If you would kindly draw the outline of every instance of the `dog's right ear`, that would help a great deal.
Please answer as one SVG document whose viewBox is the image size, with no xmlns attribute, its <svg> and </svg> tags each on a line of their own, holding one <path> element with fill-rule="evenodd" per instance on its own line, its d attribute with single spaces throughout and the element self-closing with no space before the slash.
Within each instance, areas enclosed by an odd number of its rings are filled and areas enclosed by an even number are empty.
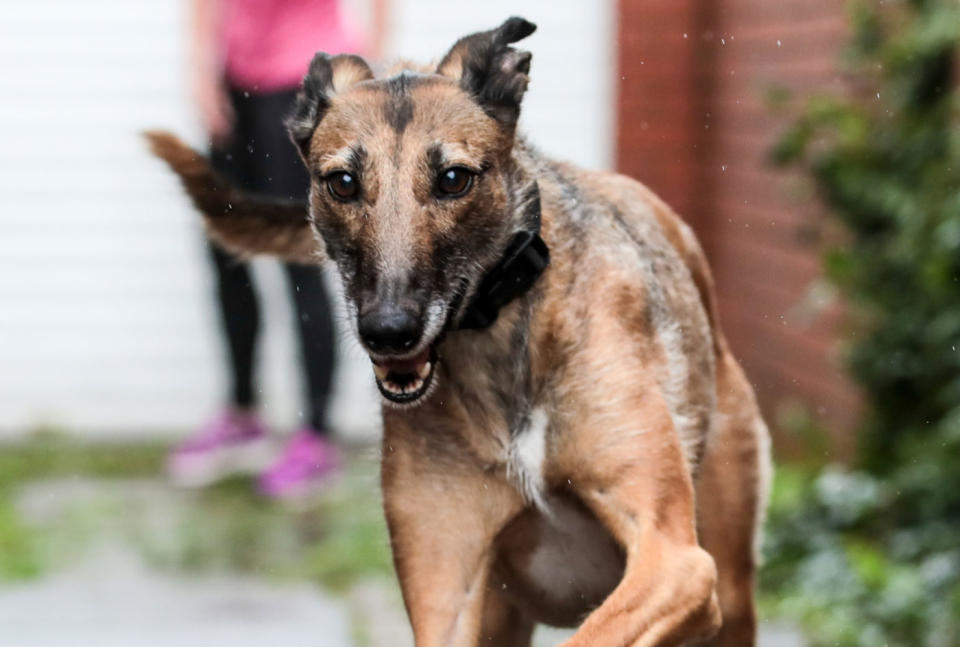
<svg viewBox="0 0 960 647">
<path fill-rule="evenodd" d="M 321 52 L 314 55 L 295 102 L 294 110 L 286 122 L 288 132 L 302 154 L 306 158 L 311 137 L 323 115 L 329 107 L 332 97 L 359 82 L 372 79 L 373 73 L 366 61 L 358 56 L 349 54 L 333 56 Z"/>
<path fill-rule="evenodd" d="M 511 17 L 499 26 L 490 30 L 469 35 L 458 40 L 438 65 L 436 73 L 457 80 L 461 87 L 473 97 L 487 113 L 508 128 L 513 128 L 518 120 L 521 101 L 528 85 L 531 56 L 530 52 L 516 49 L 509 45 L 530 36 L 536 29 L 536 25 L 520 17 Z"/>
</svg>

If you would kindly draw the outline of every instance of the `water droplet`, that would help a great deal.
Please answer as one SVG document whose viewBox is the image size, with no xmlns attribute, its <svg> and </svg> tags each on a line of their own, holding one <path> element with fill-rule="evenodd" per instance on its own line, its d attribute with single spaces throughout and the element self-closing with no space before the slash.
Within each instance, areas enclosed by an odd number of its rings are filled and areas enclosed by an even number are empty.
<svg viewBox="0 0 960 647">
<path fill-rule="evenodd" d="M 684 39 L 688 39 L 688 33 L 683 33 L 683 37 Z"/>
<path fill-rule="evenodd" d="M 781 39 L 780 41 L 779 39 L 776 41 L 777 47 L 781 47 L 782 45 Z"/>
</svg>

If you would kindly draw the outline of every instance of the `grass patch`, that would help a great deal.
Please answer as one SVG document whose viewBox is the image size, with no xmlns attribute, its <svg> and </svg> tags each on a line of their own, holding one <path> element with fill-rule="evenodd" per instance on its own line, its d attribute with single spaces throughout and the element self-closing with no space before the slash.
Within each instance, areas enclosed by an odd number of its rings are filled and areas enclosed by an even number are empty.
<svg viewBox="0 0 960 647">
<path fill-rule="evenodd" d="M 83 443 L 51 435 L 46 435 L 27 441 L 0 445 L 0 492 L 30 481 L 73 476 L 86 476 L 108 478 L 127 478 L 160 475 L 168 446 L 157 443 L 103 444 Z"/>
<path fill-rule="evenodd" d="M 19 487 L 31 481 L 74 476 L 95 476 L 109 478 L 139 476 L 159 473 L 164 454 L 164 448 L 156 444 L 118 445 L 99 445 L 81 444 L 53 435 L 47 434 L 24 442 L 0 445 L 0 580 L 19 580 L 37 576 L 45 571 L 49 561 L 43 548 L 45 536 L 43 529 L 31 526 L 22 519 L 15 506 L 15 497 Z"/>
<path fill-rule="evenodd" d="M 244 572 L 272 578 L 308 579 L 340 592 L 362 577 L 393 577 L 389 546 L 380 504 L 376 462 L 359 452 L 348 452 L 344 479 L 310 504 L 293 509 L 258 497 L 251 479 L 235 478 L 202 490 L 177 490 L 164 482 L 162 466 L 168 447 L 161 444 L 88 444 L 55 437 L 44 437 L 0 447 L 0 581 L 34 577 L 75 556 L 97 540 L 122 541 L 155 567 L 191 573 L 223 571 Z M 24 520 L 16 503 L 29 484 L 54 483 L 64 509 L 40 522 Z"/>
<path fill-rule="evenodd" d="M 24 524 L 14 508 L 9 498 L 0 493 L 0 581 L 27 579 L 38 575 L 43 571 L 41 558 L 36 548 L 36 542 L 35 531 Z"/>
</svg>

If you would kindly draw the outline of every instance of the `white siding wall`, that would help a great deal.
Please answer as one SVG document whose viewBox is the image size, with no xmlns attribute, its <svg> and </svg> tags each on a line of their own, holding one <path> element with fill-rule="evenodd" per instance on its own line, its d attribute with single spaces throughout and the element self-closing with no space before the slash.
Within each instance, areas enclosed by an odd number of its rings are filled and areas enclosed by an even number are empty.
<svg viewBox="0 0 960 647">
<path fill-rule="evenodd" d="M 609 168 L 613 161 L 615 46 L 615 3 L 611 0 L 486 0 L 471 2 L 451 2 L 447 0 L 395 0 L 390 48 L 396 53 L 415 60 L 439 60 L 460 35 L 496 26 L 511 15 L 519 15 L 537 24 L 537 31 L 516 46 L 532 52 L 531 83 L 523 104 L 520 127 L 543 152 L 593 168 Z"/>
<path fill-rule="evenodd" d="M 0 437 L 17 435 L 45 425 L 92 435 L 183 433 L 214 409 L 223 388 L 221 350 L 211 296 L 211 283 L 196 219 L 170 175 L 146 154 L 137 133 L 147 127 L 165 126 L 199 140 L 184 87 L 184 2 L 148 0 L 6 0 L 0 23 Z M 437 58 L 462 33 L 493 25 L 514 12 L 537 22 L 541 29 L 524 45 L 534 51 L 533 80 L 522 120 L 523 128 L 543 150 L 594 167 L 610 166 L 612 144 L 612 1 L 448 3 L 431 0 L 403 0 L 393 3 L 388 51 L 411 58 Z M 285 289 L 275 264 L 257 261 L 266 331 L 260 348 L 263 395 L 268 417 L 280 427 L 295 424 L 300 390 Z M 332 414 L 334 426 L 350 434 L 374 431 L 377 407 L 366 361 L 346 335 L 340 335 L 346 360 L 341 363 Z"/>
</svg>

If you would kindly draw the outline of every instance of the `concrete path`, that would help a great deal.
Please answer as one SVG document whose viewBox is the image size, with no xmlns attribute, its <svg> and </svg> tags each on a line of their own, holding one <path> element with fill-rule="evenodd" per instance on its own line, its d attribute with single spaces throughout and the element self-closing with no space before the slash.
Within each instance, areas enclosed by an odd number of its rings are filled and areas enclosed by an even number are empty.
<svg viewBox="0 0 960 647">
<path fill-rule="evenodd" d="M 85 525 L 96 527 L 98 539 L 86 547 L 77 561 L 69 561 L 35 581 L 0 584 L 0 647 L 411 647 L 412 637 L 393 578 L 363 580 L 344 597 L 332 597 L 316 585 L 225 573 L 216 575 L 157 569 L 148 565 L 143 553 L 122 538 L 117 517 L 131 518 L 139 510 L 151 523 L 140 520 L 134 525 L 159 540 L 181 521 L 174 511 L 185 504 L 182 495 L 155 481 L 102 482 L 72 479 L 39 483 L 23 490 L 18 505 L 25 518 L 42 526 L 102 500 L 125 500 L 125 506 L 102 507 L 108 513 L 93 517 Z M 803 647 L 803 643 L 793 630 L 764 626 L 758 647 Z M 535 647 L 551 647 L 559 644 L 572 632 L 540 628 L 535 637 Z M 70 546 L 76 538 L 69 534 L 60 540 Z"/>
<path fill-rule="evenodd" d="M 0 588 L 0 646 L 9 647 L 352 647 L 345 604 L 329 597 L 307 584 L 274 585 L 266 581 L 230 576 L 198 578 L 177 577 L 150 571 L 116 554 L 87 561 L 82 566 L 33 582 Z"/>
<path fill-rule="evenodd" d="M 309 584 L 273 584 L 265 580 L 231 576 L 191 578 L 150 571 L 120 551 L 85 561 L 82 565 L 31 583 L 0 587 L 0 644 L 4 647 L 352 647 L 408 647 L 412 642 L 407 622 L 392 592 L 374 584 L 360 587 L 347 600 L 332 598 Z M 758 647 L 803 647 L 802 641 L 790 630 L 764 627 Z M 572 632 L 539 628 L 534 647 L 557 645 Z M 351 632 L 351 609 L 355 627 Z"/>
</svg>

